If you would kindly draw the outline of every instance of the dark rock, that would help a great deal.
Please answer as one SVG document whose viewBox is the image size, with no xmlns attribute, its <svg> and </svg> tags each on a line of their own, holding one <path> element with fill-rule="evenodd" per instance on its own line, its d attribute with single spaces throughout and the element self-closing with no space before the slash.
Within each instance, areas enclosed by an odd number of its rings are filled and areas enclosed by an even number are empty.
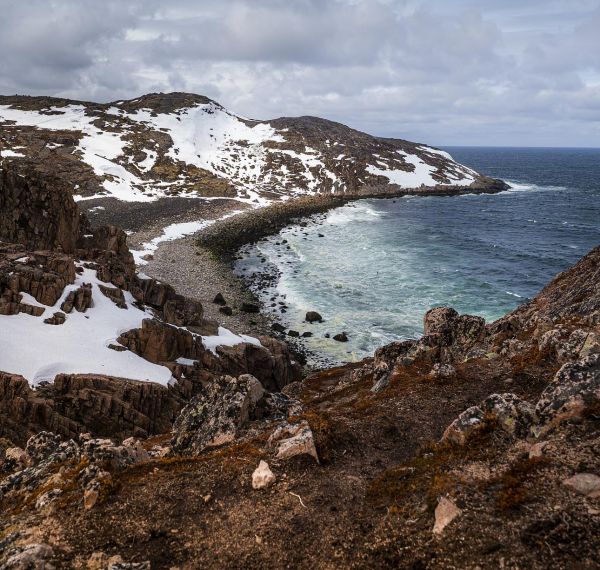
<svg viewBox="0 0 600 570">
<path fill-rule="evenodd" d="M 277 332 L 282 333 L 286 330 L 284 326 L 279 323 L 274 323 L 271 325 L 271 329 Z"/>
<path fill-rule="evenodd" d="M 339 342 L 348 342 L 349 339 L 348 338 L 347 334 L 344 332 L 337 334 L 333 337 L 333 340 L 335 340 Z"/>
<path fill-rule="evenodd" d="M 60 312 L 55 312 L 52 317 L 51 317 L 44 319 L 44 323 L 52 325 L 59 325 L 64 324 L 66 320 L 66 316 L 64 313 Z"/>
<path fill-rule="evenodd" d="M 556 374 L 553 380 L 542 393 L 536 405 L 536 414 L 543 430 L 562 421 L 583 416 L 586 410 L 591 409 L 600 405 L 600 354 L 593 354 L 576 362 L 564 364 Z"/>
<path fill-rule="evenodd" d="M 259 313 L 260 309 L 258 305 L 252 303 L 244 302 L 241 307 L 240 309 L 242 312 L 249 313 Z"/>
<path fill-rule="evenodd" d="M 227 303 L 222 293 L 217 293 L 213 301 L 213 303 L 224 306 L 224 305 L 228 304 Z"/>
<path fill-rule="evenodd" d="M 181 412 L 173 426 L 172 448 L 179 453 L 198 454 L 206 448 L 222 445 L 233 441 L 237 436 L 240 429 L 244 427 L 253 416 L 258 403 L 264 397 L 264 390 L 260 382 L 251 375 L 243 375 L 237 378 L 225 376 L 211 383 L 200 391 Z"/>
<path fill-rule="evenodd" d="M 313 333 L 309 331 L 304 331 L 301 336 L 304 338 L 308 338 L 313 336 Z"/>
<path fill-rule="evenodd" d="M 227 316 L 231 316 L 233 313 L 233 311 L 231 307 L 227 306 L 224 306 L 219 308 L 219 312 Z"/>
<path fill-rule="evenodd" d="M 299 337 L 300 335 L 300 333 L 298 331 L 294 330 L 289 330 L 287 334 L 291 337 Z"/>
<path fill-rule="evenodd" d="M 322 316 L 317 312 L 315 311 L 310 311 L 306 313 L 305 320 L 310 323 L 317 322 L 323 322 Z"/>
</svg>

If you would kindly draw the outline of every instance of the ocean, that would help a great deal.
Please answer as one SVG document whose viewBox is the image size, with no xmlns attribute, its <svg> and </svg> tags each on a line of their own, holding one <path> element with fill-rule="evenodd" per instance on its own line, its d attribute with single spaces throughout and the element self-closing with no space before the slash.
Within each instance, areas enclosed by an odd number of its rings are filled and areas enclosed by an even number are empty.
<svg viewBox="0 0 600 570">
<path fill-rule="evenodd" d="M 314 334 L 305 343 L 315 354 L 314 363 L 355 361 L 371 354 L 378 347 L 396 340 L 414 338 L 422 334 L 424 312 L 435 306 L 451 306 L 462 313 L 480 315 L 488 321 L 494 321 L 538 293 L 558 272 L 563 271 L 600 243 L 600 149 L 485 148 L 445 147 L 454 159 L 482 173 L 507 181 L 513 188 L 500 194 L 451 197 L 411 197 L 361 200 L 309 219 L 307 226 L 291 225 L 279 233 L 243 250 L 243 257 L 236 265 L 236 272 L 249 280 L 267 310 L 272 311 L 286 328 Z M 325 322 L 310 325 L 303 320 L 308 309 L 321 313 Z M 330 338 L 344 330 L 350 340 L 343 344 Z"/>
</svg>

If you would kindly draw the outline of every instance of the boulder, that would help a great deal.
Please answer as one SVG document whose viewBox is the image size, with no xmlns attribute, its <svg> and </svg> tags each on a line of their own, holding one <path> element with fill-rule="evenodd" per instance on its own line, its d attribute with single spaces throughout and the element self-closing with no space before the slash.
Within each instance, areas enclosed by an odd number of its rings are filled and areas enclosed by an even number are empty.
<svg viewBox="0 0 600 570">
<path fill-rule="evenodd" d="M 308 311 L 305 316 L 305 320 L 310 323 L 319 322 L 319 323 L 323 321 L 322 317 L 318 312 L 314 311 Z"/>
<path fill-rule="evenodd" d="M 563 481 L 563 484 L 580 494 L 585 495 L 591 498 L 596 498 L 600 497 L 600 478 L 598 475 L 590 473 L 579 473 Z"/>
<path fill-rule="evenodd" d="M 50 562 L 54 555 L 54 551 L 48 544 L 40 543 L 31 543 L 24 546 L 13 549 L 9 551 L 2 565 L 2 570 L 54 570 L 56 567 Z"/>
<path fill-rule="evenodd" d="M 92 285 L 84 283 L 80 287 L 73 291 L 69 292 L 65 300 L 61 305 L 61 310 L 66 313 L 71 313 L 73 309 L 77 310 L 79 312 L 85 312 L 92 304 Z"/>
<path fill-rule="evenodd" d="M 535 409 L 538 420 L 540 431 L 544 431 L 559 422 L 576 417 L 580 417 L 587 409 L 591 409 L 600 403 L 600 354 L 593 354 L 576 362 L 564 364 L 551 382 L 542 393 L 536 405 Z"/>
<path fill-rule="evenodd" d="M 436 363 L 433 367 L 429 374 L 432 379 L 441 380 L 451 379 L 456 376 L 456 370 L 453 365 L 442 363 Z"/>
<path fill-rule="evenodd" d="M 349 339 L 346 333 L 344 332 L 343 332 L 333 336 L 333 340 L 340 342 L 348 342 Z"/>
<path fill-rule="evenodd" d="M 261 460 L 258 466 L 252 475 L 252 487 L 257 490 L 268 487 L 273 484 L 276 478 L 269 466 L 268 463 L 263 460 Z"/>
<path fill-rule="evenodd" d="M 175 325 L 179 327 L 190 326 L 200 326 L 203 320 L 203 308 L 200 302 L 180 296 L 165 302 L 163 306 L 163 315 L 164 319 L 167 323 Z"/>
<path fill-rule="evenodd" d="M 286 460 L 298 455 L 308 455 L 312 457 L 319 463 L 319 460 L 312 431 L 307 421 L 302 421 L 296 424 L 287 423 L 276 429 L 269 439 L 269 444 L 277 447 L 276 458 Z"/>
<path fill-rule="evenodd" d="M 461 350 L 466 350 L 478 342 L 482 341 L 485 337 L 485 320 L 480 317 L 468 315 L 459 315 L 457 311 L 451 308 L 445 307 L 440 307 L 429 310 L 424 317 L 424 335 L 437 337 L 436 344 L 443 346 L 449 346 L 456 345 Z"/>
<path fill-rule="evenodd" d="M 259 306 L 253 303 L 252 303 L 245 302 L 241 304 L 240 310 L 245 313 L 259 313 L 260 309 Z"/>
<path fill-rule="evenodd" d="M 173 426 L 172 447 L 174 451 L 187 454 L 197 454 L 210 447 L 222 445 L 233 441 L 244 426 L 250 421 L 258 404 L 264 393 L 263 387 L 255 377 L 247 374 L 239 377 L 223 376 L 204 388 L 184 407 Z"/>
<path fill-rule="evenodd" d="M 487 426 L 498 428 L 515 438 L 522 438 L 527 436 L 534 422 L 535 414 L 533 406 L 512 393 L 492 394 L 478 406 L 472 406 L 460 414 L 444 431 L 441 441 L 461 445 L 465 444 L 468 439 L 478 431 Z"/>
<path fill-rule="evenodd" d="M 227 303 L 222 293 L 217 293 L 213 301 L 214 304 L 222 305 L 223 306 L 227 304 Z"/>
<path fill-rule="evenodd" d="M 442 436 L 441 442 L 463 445 L 469 438 L 474 433 L 483 427 L 484 423 L 485 415 L 482 409 L 478 406 L 472 406 L 464 411 L 447 427 Z"/>
<path fill-rule="evenodd" d="M 451 500 L 444 497 L 441 497 L 435 510 L 435 523 L 432 531 L 434 535 L 440 535 L 447 526 L 456 518 L 461 514 L 461 510 Z"/>
</svg>

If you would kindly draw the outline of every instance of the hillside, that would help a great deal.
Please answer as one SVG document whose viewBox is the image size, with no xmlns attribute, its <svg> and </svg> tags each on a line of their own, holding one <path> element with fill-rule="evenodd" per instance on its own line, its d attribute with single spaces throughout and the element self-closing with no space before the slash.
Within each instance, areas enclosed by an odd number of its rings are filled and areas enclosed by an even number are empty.
<svg viewBox="0 0 600 570">
<path fill-rule="evenodd" d="M 66 190 L 60 193 L 58 183 L 11 165 L 3 171 L 0 263 L 0 325 L 12 319 L 52 333 L 75 325 L 74 343 L 121 313 L 124 326 L 135 326 L 144 313 L 142 325 L 111 339 L 99 361 L 115 352 L 137 365 L 164 368 L 173 378 L 166 386 L 100 374 L 58 374 L 52 383 L 0 372 L 0 563 L 3 568 L 169 569 L 178 568 L 577 568 L 598 569 L 600 441 L 600 251 L 598 247 L 553 281 L 531 301 L 494 323 L 447 308 L 431 309 L 425 316 L 421 339 L 392 343 L 360 363 L 317 372 L 298 382 L 298 368 L 281 342 L 261 337 L 260 346 L 216 331 L 199 304 L 176 294 L 170 286 L 136 275 L 122 232 L 115 228 L 89 229 Z M 26 334 L 1 337 L 0 367 L 22 353 L 21 367 L 29 368 L 40 354 Z M 62 360 L 48 353 L 55 373 Z"/>
<path fill-rule="evenodd" d="M 443 186 L 459 188 L 486 186 L 490 180 L 455 162 L 443 151 L 403 140 L 374 137 L 337 123 L 314 117 L 287 118 L 259 121 L 239 117 L 206 97 L 182 93 L 144 95 L 134 100 L 100 104 L 45 97 L 0 96 L 0 156 L 12 159 L 27 158 L 36 162 L 41 169 L 70 180 L 76 201 L 109 196 L 125 202 L 149 202 L 164 197 L 225 197 L 256 205 L 300 195 L 320 193 L 350 193 L 367 188 L 413 188 Z"/>
</svg>

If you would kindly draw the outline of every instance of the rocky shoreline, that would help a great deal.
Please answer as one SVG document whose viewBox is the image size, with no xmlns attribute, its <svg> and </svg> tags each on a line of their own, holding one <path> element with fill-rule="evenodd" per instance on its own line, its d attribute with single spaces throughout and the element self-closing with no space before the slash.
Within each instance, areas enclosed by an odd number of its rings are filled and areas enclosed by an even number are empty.
<svg viewBox="0 0 600 570">
<path fill-rule="evenodd" d="M 88 322 L 95 335 L 99 307 L 120 317 L 143 307 L 148 317 L 103 348 L 103 363 L 127 350 L 146 361 L 167 366 L 178 383 L 165 386 L 101 374 L 62 374 L 33 390 L 24 376 L 0 372 L 0 568 L 162 569 L 187 568 L 407 568 L 596 568 L 600 521 L 600 247 L 593 250 L 570 269 L 554 278 L 535 298 L 492 324 L 443 306 L 425 313 L 422 338 L 388 344 L 359 363 L 323 370 L 304 377 L 285 344 L 267 336 L 233 345 L 210 344 L 212 323 L 197 300 L 184 297 L 171 286 L 136 273 L 124 232 L 114 227 L 91 228 L 59 181 L 8 167 L 0 175 L 0 316 L 35 323 L 50 306 L 55 314 L 40 324 L 51 335 L 74 322 Z M 94 272 L 101 285 L 76 281 L 83 271 Z M 10 349 L 26 359 L 36 356 L 23 346 Z"/>
<path fill-rule="evenodd" d="M 359 192 L 325 195 L 321 194 L 282 201 L 220 221 L 199 233 L 197 241 L 198 245 L 206 249 L 222 260 L 230 261 L 238 249 L 243 246 L 278 232 L 290 223 L 314 214 L 323 213 L 357 200 L 375 198 L 396 198 L 404 196 L 456 196 L 481 193 L 498 193 L 508 189 L 509 185 L 500 180 L 488 179 L 487 183 L 468 187 L 448 187 L 442 186 L 424 189 L 403 189 L 391 187 L 366 187 Z"/>
<path fill-rule="evenodd" d="M 204 301 L 212 300 L 218 289 L 228 291 L 237 318 L 226 317 L 226 322 L 231 322 L 248 334 L 269 334 L 284 339 L 303 362 L 309 360 L 313 363 L 311 369 L 324 368 L 339 364 L 322 354 L 312 351 L 305 343 L 301 334 L 296 335 L 293 330 L 291 336 L 283 330 L 275 312 L 261 309 L 260 316 L 243 314 L 238 308 L 250 301 L 260 307 L 260 301 L 254 291 L 276 281 L 278 276 L 275 268 L 261 267 L 261 271 L 248 275 L 239 275 L 234 272 L 234 262 L 243 256 L 242 248 L 277 233 L 291 224 L 302 225 L 314 217 L 353 202 L 365 199 L 393 199 L 404 196 L 457 196 L 476 193 L 498 193 L 506 190 L 510 187 L 501 180 L 487 179 L 486 184 L 468 188 L 456 188 L 440 187 L 425 190 L 421 189 L 366 188 L 359 192 L 348 194 L 317 195 L 277 202 L 265 207 L 250 210 L 217 222 L 190 238 L 162 246 L 166 255 L 176 258 L 178 250 L 189 250 L 191 240 L 195 241 L 195 257 L 212 277 L 210 283 L 219 285 L 212 288 L 208 294 L 196 285 L 194 291 L 186 290 L 186 294 L 198 293 Z M 158 268 L 155 260 L 150 263 L 149 272 L 153 277 L 177 283 L 180 278 L 162 262 Z M 285 312 L 285 300 L 271 299 L 280 303 Z M 186 256 L 190 261 L 191 257 L 187 252 Z"/>
</svg>

